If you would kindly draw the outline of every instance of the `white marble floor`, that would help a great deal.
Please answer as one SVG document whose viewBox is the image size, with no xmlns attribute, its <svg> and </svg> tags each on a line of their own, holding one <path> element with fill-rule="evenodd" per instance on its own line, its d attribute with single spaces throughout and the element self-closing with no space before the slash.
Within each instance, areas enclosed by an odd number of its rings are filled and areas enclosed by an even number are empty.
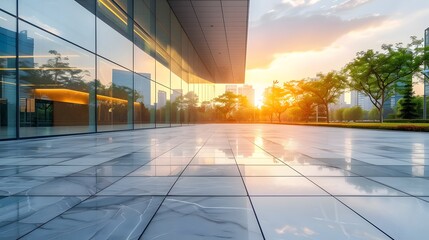
<svg viewBox="0 0 429 240">
<path fill-rule="evenodd" d="M 221 124 L 69 136 L 0 142 L 0 239 L 139 239 L 150 240 L 235 239 L 239 240 L 252 239 L 382 239 L 425 240 L 429 234 L 429 134 L 423 133 L 277 125 Z"/>
</svg>

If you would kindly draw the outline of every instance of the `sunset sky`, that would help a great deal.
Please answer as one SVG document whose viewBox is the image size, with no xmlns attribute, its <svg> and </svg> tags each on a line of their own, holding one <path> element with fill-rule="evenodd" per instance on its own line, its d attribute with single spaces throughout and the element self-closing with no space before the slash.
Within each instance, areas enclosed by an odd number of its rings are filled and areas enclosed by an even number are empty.
<svg viewBox="0 0 429 240">
<path fill-rule="evenodd" d="M 409 42 L 409 37 L 414 35 L 423 38 L 424 29 L 429 27 L 429 0 L 250 0 L 250 8 L 246 80 L 246 84 L 251 84 L 256 88 L 257 102 L 260 101 L 263 89 L 277 79 L 281 82 L 315 76 L 319 72 L 326 72 L 332 70 L 339 70 L 355 56 L 356 52 L 368 49 L 379 49 L 382 43 Z"/>
</svg>

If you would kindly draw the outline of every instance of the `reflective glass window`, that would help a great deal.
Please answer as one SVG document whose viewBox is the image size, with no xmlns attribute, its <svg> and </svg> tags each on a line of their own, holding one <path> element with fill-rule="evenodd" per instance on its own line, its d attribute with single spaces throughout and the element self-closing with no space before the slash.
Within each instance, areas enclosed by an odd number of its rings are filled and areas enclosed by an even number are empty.
<svg viewBox="0 0 429 240">
<path fill-rule="evenodd" d="M 180 65 L 173 61 L 172 60 L 171 67 L 171 89 L 177 91 L 181 91 L 181 76 L 182 70 Z"/>
<path fill-rule="evenodd" d="M 121 8 L 131 16 L 133 12 L 132 9 L 132 0 L 114 0 L 119 7 Z"/>
<path fill-rule="evenodd" d="M 134 18 L 135 22 L 147 32 L 150 36 L 155 37 L 155 15 L 150 9 L 149 5 L 147 5 L 146 0 L 134 0 Z"/>
<path fill-rule="evenodd" d="M 0 9 L 1 9 L 10 13 L 14 15 L 16 15 L 16 1 L 18 0 L 1 0 L 0 3 Z"/>
<path fill-rule="evenodd" d="M 182 28 L 174 14 L 172 14 L 171 17 L 171 47 L 170 52 L 172 60 L 176 61 L 177 63 L 181 63 L 182 59 L 182 35 L 181 37 L 182 32 Z"/>
<path fill-rule="evenodd" d="M 135 37 L 134 58 L 134 71 L 139 74 L 149 79 L 155 80 L 155 68 L 156 62 L 154 57 L 155 53 L 155 44 L 153 40 L 143 31 L 136 25 L 134 39 Z"/>
<path fill-rule="evenodd" d="M 174 126 L 179 126 L 183 122 L 184 106 L 185 102 L 183 100 L 182 91 L 180 90 L 172 90 L 171 99 L 171 125 Z"/>
<path fill-rule="evenodd" d="M 40 1 L 28 0 L 19 0 L 19 13 L 20 17 L 54 34 L 64 38 L 91 51 L 95 52 L 95 16 L 94 14 L 95 0 L 81 0 L 77 1 L 73 0 L 44 0 L 42 5 Z"/>
<path fill-rule="evenodd" d="M 156 96 L 155 82 L 148 79 L 139 75 L 135 74 L 134 77 L 134 129 L 149 128 L 155 128 L 155 102 Z"/>
<path fill-rule="evenodd" d="M 95 56 L 89 52 L 75 46 L 39 29 L 20 21 L 19 26 L 19 52 L 20 86 L 19 92 L 20 106 L 20 137 L 26 137 L 65 134 L 91 132 L 95 130 L 95 93 L 94 88 L 95 66 Z"/>
<path fill-rule="evenodd" d="M 97 0 L 98 4 L 97 34 L 97 53 L 102 56 L 131 70 L 133 66 L 133 45 L 132 41 L 133 23 L 131 19 L 115 4 L 110 0 Z"/>
<path fill-rule="evenodd" d="M 98 57 L 97 66 L 98 77 L 97 84 L 97 131 L 108 131 L 117 130 L 132 129 L 133 113 L 133 73 L 130 71 L 117 65 L 102 59 Z"/>
<path fill-rule="evenodd" d="M 2 12 L 0 12 L 0 139 L 12 138 L 16 137 L 16 18 Z"/>
<path fill-rule="evenodd" d="M 156 60 L 156 82 L 168 87 L 170 87 L 170 71 L 169 67 L 170 61 L 169 55 L 164 51 L 161 48 L 157 47 Z"/>
<path fill-rule="evenodd" d="M 170 89 L 163 86 L 157 83 L 156 88 L 156 127 L 170 127 L 170 118 L 171 113 L 170 111 L 171 107 L 170 96 L 171 98 L 171 93 Z"/>
<path fill-rule="evenodd" d="M 157 42 L 162 48 L 168 52 L 170 51 L 170 8 L 166 0 L 158 0 L 156 4 L 156 36 Z"/>
</svg>

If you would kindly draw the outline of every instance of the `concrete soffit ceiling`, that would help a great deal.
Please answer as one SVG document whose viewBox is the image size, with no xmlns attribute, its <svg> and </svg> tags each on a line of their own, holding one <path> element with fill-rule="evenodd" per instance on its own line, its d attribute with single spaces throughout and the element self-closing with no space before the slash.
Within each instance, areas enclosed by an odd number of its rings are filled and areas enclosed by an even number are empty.
<svg viewBox="0 0 429 240">
<path fill-rule="evenodd" d="M 168 0 L 171 7 L 203 62 L 213 77 L 216 83 L 244 83 L 245 75 L 246 55 L 248 26 L 249 0 Z"/>
</svg>

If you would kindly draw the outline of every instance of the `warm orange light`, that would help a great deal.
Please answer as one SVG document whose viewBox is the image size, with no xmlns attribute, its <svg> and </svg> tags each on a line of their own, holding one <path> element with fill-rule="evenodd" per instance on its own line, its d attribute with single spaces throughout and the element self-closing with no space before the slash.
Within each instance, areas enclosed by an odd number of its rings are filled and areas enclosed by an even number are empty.
<svg viewBox="0 0 429 240">
<path fill-rule="evenodd" d="M 67 89 L 35 89 L 34 91 L 36 99 L 48 99 L 53 101 L 70 103 L 88 105 L 89 103 L 89 93 L 83 92 Z M 123 99 L 117 98 L 101 95 L 97 95 L 97 101 L 104 101 L 116 103 L 128 104 L 128 101 Z M 134 102 L 134 105 L 138 105 L 142 103 Z"/>
<path fill-rule="evenodd" d="M 89 94 L 84 92 L 77 91 L 66 89 L 35 89 L 34 91 L 36 100 L 37 99 L 44 99 L 48 98 L 50 100 L 58 102 L 64 102 L 68 103 L 79 104 L 88 105 L 89 101 Z"/>
<path fill-rule="evenodd" d="M 99 0 L 100 3 L 105 7 L 113 14 L 122 22 L 126 25 L 128 24 L 127 21 L 127 16 L 119 9 L 112 3 L 108 0 Z"/>
</svg>

